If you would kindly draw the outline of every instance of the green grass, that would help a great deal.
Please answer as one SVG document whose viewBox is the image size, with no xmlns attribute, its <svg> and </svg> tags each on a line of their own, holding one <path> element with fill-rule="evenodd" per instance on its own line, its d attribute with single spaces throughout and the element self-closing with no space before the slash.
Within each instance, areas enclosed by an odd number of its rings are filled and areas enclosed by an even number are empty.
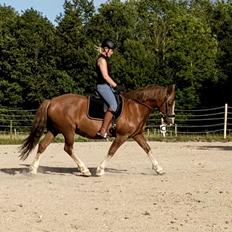
<svg viewBox="0 0 232 232">
<path fill-rule="evenodd" d="M 226 142 L 232 141 L 232 135 L 228 135 L 226 139 L 224 139 L 222 134 L 218 134 L 198 135 L 180 135 L 176 136 L 168 134 L 167 133 L 165 138 L 159 133 L 154 134 L 150 133 L 145 133 L 146 138 L 150 141 L 155 141 L 176 142 L 183 142 L 194 141 L 199 142 L 197 141 L 206 142 L 213 142 L 217 141 Z M 5 134 L 4 135 L 0 135 L 0 144 L 22 144 L 28 135 L 28 134 L 13 135 Z M 83 142 L 98 141 L 96 140 L 92 140 L 76 135 L 75 137 L 75 141 L 78 142 Z M 58 143 L 63 143 L 64 139 L 62 135 L 58 135 L 54 140 L 53 142 Z M 113 140 L 113 137 L 112 139 L 109 140 Z"/>
<path fill-rule="evenodd" d="M 22 144 L 26 138 L 27 138 L 28 134 L 24 134 L 16 135 L 4 134 L 6 135 L 0 135 L 0 144 Z M 91 141 L 86 138 L 76 135 L 75 137 L 75 141 L 82 142 Z M 64 139 L 62 135 L 58 135 L 53 141 L 53 142 L 58 143 L 64 142 Z"/>
</svg>

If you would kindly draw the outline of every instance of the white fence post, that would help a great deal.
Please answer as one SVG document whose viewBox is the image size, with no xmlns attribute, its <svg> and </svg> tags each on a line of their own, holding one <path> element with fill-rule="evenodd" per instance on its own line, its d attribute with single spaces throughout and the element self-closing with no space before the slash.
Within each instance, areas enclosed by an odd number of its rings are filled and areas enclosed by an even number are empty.
<svg viewBox="0 0 232 232">
<path fill-rule="evenodd" d="M 224 139 L 226 139 L 227 135 L 227 124 L 228 110 L 228 104 L 225 104 L 225 108 L 224 119 Z"/>
<path fill-rule="evenodd" d="M 175 135 L 177 138 L 177 124 L 175 124 Z"/>
<path fill-rule="evenodd" d="M 10 120 L 10 139 L 12 139 L 12 134 L 13 122 L 14 121 Z"/>
</svg>

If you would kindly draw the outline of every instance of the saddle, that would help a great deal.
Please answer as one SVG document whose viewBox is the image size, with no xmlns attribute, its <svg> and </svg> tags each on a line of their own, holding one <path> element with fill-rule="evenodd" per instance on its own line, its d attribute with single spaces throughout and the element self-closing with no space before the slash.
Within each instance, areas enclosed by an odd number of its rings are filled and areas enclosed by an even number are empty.
<svg viewBox="0 0 232 232">
<path fill-rule="evenodd" d="M 105 103 L 104 99 L 99 95 L 88 96 L 88 105 L 87 114 L 88 118 L 95 120 L 103 120 L 105 113 L 106 112 L 108 107 L 106 101 Z M 115 94 L 116 99 L 118 104 L 118 107 L 114 115 L 113 122 L 114 123 L 120 116 L 122 112 L 123 102 L 123 100 L 121 96 L 117 94 Z"/>
</svg>

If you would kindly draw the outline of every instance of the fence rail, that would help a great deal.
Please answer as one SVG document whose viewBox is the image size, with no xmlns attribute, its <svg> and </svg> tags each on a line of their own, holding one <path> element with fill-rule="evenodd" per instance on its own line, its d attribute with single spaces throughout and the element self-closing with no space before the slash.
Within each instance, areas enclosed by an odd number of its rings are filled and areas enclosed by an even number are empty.
<svg viewBox="0 0 232 232">
<path fill-rule="evenodd" d="M 148 134 L 155 134 L 160 133 L 164 135 L 167 134 L 172 136 L 191 135 L 205 135 L 213 134 L 222 135 L 225 139 L 232 131 L 232 108 L 226 104 L 224 106 L 213 108 L 205 109 L 183 110 L 176 110 L 175 126 L 166 126 L 162 124 L 158 111 L 156 111 L 150 115 L 150 117 L 145 128 Z M 29 133 L 32 123 L 36 110 L 24 110 L 0 108 L 0 134 L 14 134 Z"/>
<path fill-rule="evenodd" d="M 171 127 L 167 127 L 167 133 L 175 136 L 186 135 L 206 135 L 213 134 L 222 135 L 226 139 L 228 134 L 231 134 L 232 130 L 232 108 L 225 104 L 224 106 L 213 108 L 206 109 L 186 110 L 175 110 L 176 116 L 175 121 L 175 125 Z M 161 127 L 159 124 L 162 124 L 160 119 L 157 117 L 157 113 L 153 113 L 148 121 L 147 126 L 148 133 L 158 133 Z"/>
</svg>

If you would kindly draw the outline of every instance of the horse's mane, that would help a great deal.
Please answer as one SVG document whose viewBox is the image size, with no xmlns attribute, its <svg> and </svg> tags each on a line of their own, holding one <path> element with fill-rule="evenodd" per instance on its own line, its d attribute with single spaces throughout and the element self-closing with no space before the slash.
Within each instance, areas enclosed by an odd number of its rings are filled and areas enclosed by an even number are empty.
<svg viewBox="0 0 232 232">
<path fill-rule="evenodd" d="M 166 91 L 164 91 L 168 88 L 162 86 L 154 85 L 150 85 L 148 86 L 134 90 L 130 91 L 126 93 L 123 93 L 123 96 L 126 98 L 138 101 L 143 102 L 147 100 L 153 100 L 157 99 L 157 96 L 161 97 L 165 95 L 166 93 Z"/>
</svg>

